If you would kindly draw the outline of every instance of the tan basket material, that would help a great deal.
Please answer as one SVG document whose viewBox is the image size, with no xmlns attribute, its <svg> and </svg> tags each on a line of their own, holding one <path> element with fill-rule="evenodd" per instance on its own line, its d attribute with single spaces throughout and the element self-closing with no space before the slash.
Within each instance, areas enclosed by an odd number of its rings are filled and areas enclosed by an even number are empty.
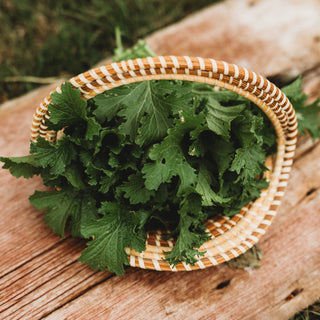
<svg viewBox="0 0 320 320">
<path fill-rule="evenodd" d="M 150 232 L 147 238 L 146 251 L 139 253 L 127 248 L 131 266 L 150 269 L 176 271 L 204 268 L 227 261 L 240 255 L 257 243 L 271 223 L 280 205 L 289 176 L 295 149 L 297 133 L 297 123 L 295 113 L 289 100 L 277 87 L 261 76 L 244 68 L 221 61 L 196 57 L 189 57 L 167 56 L 165 57 L 151 57 L 120 62 L 90 70 L 69 80 L 72 86 L 81 90 L 83 99 L 89 99 L 107 90 L 130 83 L 149 80 L 174 79 L 201 82 L 227 89 L 247 98 L 261 108 L 273 124 L 277 137 L 277 152 L 275 162 L 270 177 L 270 184 L 267 190 L 263 190 L 260 198 L 247 205 L 237 214 L 233 218 L 223 217 L 207 220 L 206 225 L 208 231 L 212 234 L 212 238 L 202 246 L 201 250 L 206 251 L 205 255 L 199 258 L 197 263 L 193 266 L 181 262 L 173 268 L 164 259 L 165 255 L 163 251 L 167 251 L 174 246 L 174 240 L 163 240 L 162 232 Z M 33 118 L 31 133 L 33 142 L 40 136 L 52 142 L 56 141 L 56 132 L 48 131 L 44 120 L 49 119 L 48 106 L 51 100 L 50 93 L 44 100 L 37 109 Z M 54 91 L 61 92 L 61 86 Z"/>
</svg>

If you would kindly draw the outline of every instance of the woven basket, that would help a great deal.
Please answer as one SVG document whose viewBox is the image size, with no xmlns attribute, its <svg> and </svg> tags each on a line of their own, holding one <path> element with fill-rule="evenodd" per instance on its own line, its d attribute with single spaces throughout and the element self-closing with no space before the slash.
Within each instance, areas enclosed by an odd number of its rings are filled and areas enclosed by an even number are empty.
<svg viewBox="0 0 320 320">
<path fill-rule="evenodd" d="M 277 155 L 270 176 L 270 183 L 268 189 L 262 191 L 260 198 L 247 205 L 237 214 L 233 217 L 220 217 L 206 221 L 207 230 L 212 234 L 212 238 L 201 247 L 199 251 L 206 251 L 205 255 L 199 258 L 196 264 L 192 266 L 182 262 L 172 268 L 165 260 L 163 251 L 167 251 L 174 246 L 173 240 L 163 240 L 162 231 L 150 232 L 147 237 L 146 249 L 142 254 L 128 248 L 129 262 L 131 266 L 149 269 L 175 271 L 201 269 L 224 262 L 239 256 L 254 245 L 266 231 L 275 216 L 282 199 L 292 165 L 296 142 L 297 132 L 297 123 L 295 113 L 289 100 L 277 87 L 261 76 L 244 68 L 221 61 L 196 57 L 188 57 L 168 56 L 166 57 L 151 57 L 114 63 L 88 71 L 69 80 L 72 86 L 81 90 L 83 99 L 89 99 L 107 90 L 130 83 L 149 80 L 174 79 L 206 83 L 233 91 L 250 100 L 263 110 L 273 124 L 277 137 Z M 47 131 L 44 120 L 49 119 L 48 106 L 51 100 L 50 94 L 56 91 L 61 92 L 60 86 L 55 91 L 51 92 L 38 107 L 34 115 L 32 125 L 32 140 L 35 141 L 40 136 L 52 142 L 56 141 L 57 133 L 53 131 Z"/>
</svg>

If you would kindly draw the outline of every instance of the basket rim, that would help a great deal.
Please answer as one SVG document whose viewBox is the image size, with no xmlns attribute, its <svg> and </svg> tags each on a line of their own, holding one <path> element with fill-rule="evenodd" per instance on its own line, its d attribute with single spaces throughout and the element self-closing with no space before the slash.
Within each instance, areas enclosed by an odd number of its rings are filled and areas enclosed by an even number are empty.
<svg viewBox="0 0 320 320">
<path fill-rule="evenodd" d="M 276 214 L 281 202 L 289 177 L 297 139 L 297 119 L 293 108 L 290 102 L 283 92 L 268 80 L 256 73 L 239 66 L 220 61 L 198 57 L 178 56 L 159 56 L 123 61 L 92 69 L 68 80 L 73 87 L 80 89 L 82 98 L 86 100 L 92 98 L 96 95 L 116 87 L 135 82 L 166 79 L 173 79 L 208 83 L 234 92 L 250 100 L 255 104 L 267 115 L 275 130 L 277 137 L 277 149 L 275 165 L 271 174 L 269 187 L 262 191 L 260 198 L 243 207 L 241 211 L 232 218 L 226 217 L 208 220 L 206 226 L 212 235 L 211 239 L 202 246 L 201 250 L 206 250 L 206 255 L 198 258 L 198 262 L 193 267 L 183 262 L 173 267 L 163 260 L 163 243 L 165 248 L 171 248 L 173 242 L 161 240 L 161 233 L 148 234 L 146 251 L 139 253 L 127 247 L 129 262 L 131 266 L 162 271 L 176 271 L 201 269 L 227 261 L 240 255 L 256 244 L 269 227 Z M 51 99 L 51 94 L 55 92 L 62 93 L 60 85 L 47 96 L 36 110 L 33 118 L 31 130 L 31 138 L 34 142 L 40 136 L 52 142 L 56 141 L 57 133 L 53 131 L 48 131 L 45 122 L 50 116 L 48 109 Z"/>
</svg>

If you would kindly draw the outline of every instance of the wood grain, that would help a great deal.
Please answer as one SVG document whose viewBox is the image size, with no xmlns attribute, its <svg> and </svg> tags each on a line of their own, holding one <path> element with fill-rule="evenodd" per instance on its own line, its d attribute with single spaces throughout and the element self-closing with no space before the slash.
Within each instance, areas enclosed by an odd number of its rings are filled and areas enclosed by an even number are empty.
<svg viewBox="0 0 320 320">
<path fill-rule="evenodd" d="M 192 15 L 177 23 L 158 31 L 146 38 L 147 42 L 158 55 L 182 55 L 197 56 L 221 60 L 251 69 L 265 76 L 274 77 L 282 81 L 294 78 L 308 70 L 313 70 L 315 66 L 319 66 L 320 60 L 320 26 L 319 22 L 320 10 L 320 2 L 316 0 L 244 0 L 240 1 L 232 0 L 227 0 Z"/>
<path fill-rule="evenodd" d="M 232 313 L 234 309 L 245 319 L 269 319 L 268 314 L 275 313 L 274 319 L 279 319 L 280 311 L 286 316 L 304 306 L 305 301 L 315 300 L 320 294 L 319 236 L 320 224 L 315 222 L 314 215 L 319 214 L 320 200 L 320 142 L 297 158 L 294 164 L 291 181 L 279 213 L 269 231 L 262 239 L 260 245 L 264 252 L 263 266 L 258 270 L 236 270 L 223 266 L 210 268 L 206 270 L 187 273 L 161 273 L 130 268 L 125 276 L 120 278 L 111 276 L 109 273 L 95 272 L 75 261 L 84 247 L 84 243 L 70 238 L 62 240 L 52 234 L 43 223 L 42 214 L 31 208 L 26 200 L 33 188 L 40 186 L 39 179 L 25 180 L 15 179 L 2 169 L 0 173 L 8 179 L 6 184 L 1 184 L 0 195 L 5 195 L 5 185 L 12 184 L 18 194 L 14 197 L 10 196 L 6 198 L 8 211 L 3 215 L 1 229 L 20 230 L 20 233 L 12 232 L 4 233 L 6 241 L 1 243 L 1 248 L 8 248 L 6 259 L 2 260 L 1 267 L 12 267 L 2 271 L 3 276 L 0 281 L 1 293 L 0 315 L 5 319 L 39 319 L 48 314 L 48 319 L 88 319 L 89 314 L 94 314 L 96 318 L 130 319 L 141 313 L 138 319 L 149 319 L 152 313 L 154 319 L 194 319 L 188 310 L 195 310 L 198 318 L 206 319 L 207 314 L 218 319 L 235 319 Z M 304 290 L 291 300 L 285 300 L 296 289 Z M 230 284 L 221 289 L 216 289 L 220 284 L 230 280 Z M 230 307 L 228 300 L 237 297 Z M 139 301 L 135 308 L 130 307 L 135 301 Z M 305 147 L 302 143 L 297 150 Z M 16 212 L 12 218 L 9 213 Z M 244 300 L 249 302 L 243 306 Z"/>
<path fill-rule="evenodd" d="M 302 137 L 299 141 L 291 178 L 280 211 L 266 234 L 259 243 L 264 253 L 261 268 L 240 270 L 223 265 L 198 271 L 177 273 L 159 272 L 128 268 L 124 277 L 117 277 L 107 272 L 96 272 L 76 261 L 85 246 L 84 242 L 68 237 L 62 239 L 52 233 L 44 223 L 42 213 L 34 209 L 28 202 L 28 197 L 36 189 L 43 189 L 40 178 L 16 179 L 5 170 L 0 169 L 0 319 L 200 319 L 272 319 L 286 320 L 295 312 L 305 307 L 320 297 L 320 143 L 313 144 L 308 137 Z M 284 78 L 304 72 L 306 76 L 304 82 L 306 91 L 312 93 L 313 98 L 320 96 L 319 77 L 320 54 L 317 40 L 320 33 L 318 20 L 314 20 L 314 15 L 320 12 L 320 3 L 314 0 L 296 1 L 257 0 L 240 2 L 228 1 L 209 8 L 173 26 L 164 29 L 149 37 L 148 42 L 158 54 L 200 55 L 221 59 L 248 67 L 269 76 L 280 72 Z M 6 103 L 0 107 L 0 154 L 4 156 L 26 155 L 29 147 L 29 129 L 32 115 L 38 104 L 57 84 L 53 84 L 36 90 L 29 94 Z M 282 19 L 284 11 L 289 14 Z M 262 28 L 269 31 L 261 33 Z"/>
<path fill-rule="evenodd" d="M 155 33 L 146 40 L 157 54 L 183 55 L 198 56 L 225 60 L 256 71 L 264 75 L 273 76 L 281 74 L 284 79 L 295 77 L 306 70 L 311 69 L 319 63 L 320 47 L 320 26 L 319 22 L 320 10 L 320 3 L 316 0 L 309 0 L 305 2 L 298 0 L 249 0 L 239 1 L 229 0 L 186 18 L 182 23 L 178 23 Z"/>
<path fill-rule="evenodd" d="M 315 221 L 315 216 L 320 214 L 320 168 L 318 159 L 320 158 L 320 143 L 313 150 L 296 161 L 289 189 L 285 196 L 285 200 L 277 217 L 268 232 L 259 244 L 264 253 L 261 268 L 243 270 L 231 269 L 224 265 L 193 272 L 175 273 L 143 271 L 134 272 L 130 271 L 122 278 L 114 277 L 103 283 L 51 314 L 45 319 L 86 319 L 91 314 L 95 314 L 98 318 L 119 319 L 196 319 L 214 319 L 287 319 L 289 315 L 303 307 L 306 299 L 314 300 L 320 296 L 320 242 L 319 237 L 320 223 Z M 299 184 L 304 179 L 309 182 L 297 190 L 294 186 Z M 302 291 L 292 299 L 288 298 L 293 291 Z M 230 282 L 224 287 L 218 290 L 219 284 Z M 318 168 L 317 173 L 313 173 L 309 166 Z M 317 189 L 307 196 L 311 188 Z M 80 307 L 86 303 L 86 310 Z"/>
</svg>

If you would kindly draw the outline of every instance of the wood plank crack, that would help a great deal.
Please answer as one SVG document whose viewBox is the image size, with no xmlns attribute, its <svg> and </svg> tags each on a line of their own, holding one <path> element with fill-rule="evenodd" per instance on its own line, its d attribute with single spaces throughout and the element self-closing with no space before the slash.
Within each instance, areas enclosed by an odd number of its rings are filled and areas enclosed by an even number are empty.
<svg viewBox="0 0 320 320">
<path fill-rule="evenodd" d="M 49 312 L 47 313 L 42 315 L 43 319 L 48 316 L 57 311 L 60 309 L 62 309 L 67 305 L 77 299 L 91 290 L 109 280 L 116 275 L 112 274 L 109 274 L 109 276 L 102 280 L 89 286 L 82 291 L 78 293 L 78 295 L 73 297 L 69 300 L 64 302 L 64 303 L 53 309 Z M 71 291 L 74 288 L 70 288 Z"/>
<path fill-rule="evenodd" d="M 58 242 L 54 243 L 51 247 L 45 248 L 45 250 L 40 252 L 36 255 L 25 261 L 21 264 L 16 266 L 16 268 L 10 270 L 2 275 L 1 274 L 0 281 L 0 285 L 2 279 L 9 276 L 10 274 L 22 268 L 27 264 L 47 253 L 56 248 L 69 238 L 71 238 L 70 235 L 69 237 L 61 238 Z M 27 273 L 23 274 L 21 274 L 21 277 L 27 276 L 29 274 Z M 20 278 L 17 278 L 16 281 L 20 280 Z M 2 287 L 2 289 L 5 289 L 7 287 Z"/>
</svg>

